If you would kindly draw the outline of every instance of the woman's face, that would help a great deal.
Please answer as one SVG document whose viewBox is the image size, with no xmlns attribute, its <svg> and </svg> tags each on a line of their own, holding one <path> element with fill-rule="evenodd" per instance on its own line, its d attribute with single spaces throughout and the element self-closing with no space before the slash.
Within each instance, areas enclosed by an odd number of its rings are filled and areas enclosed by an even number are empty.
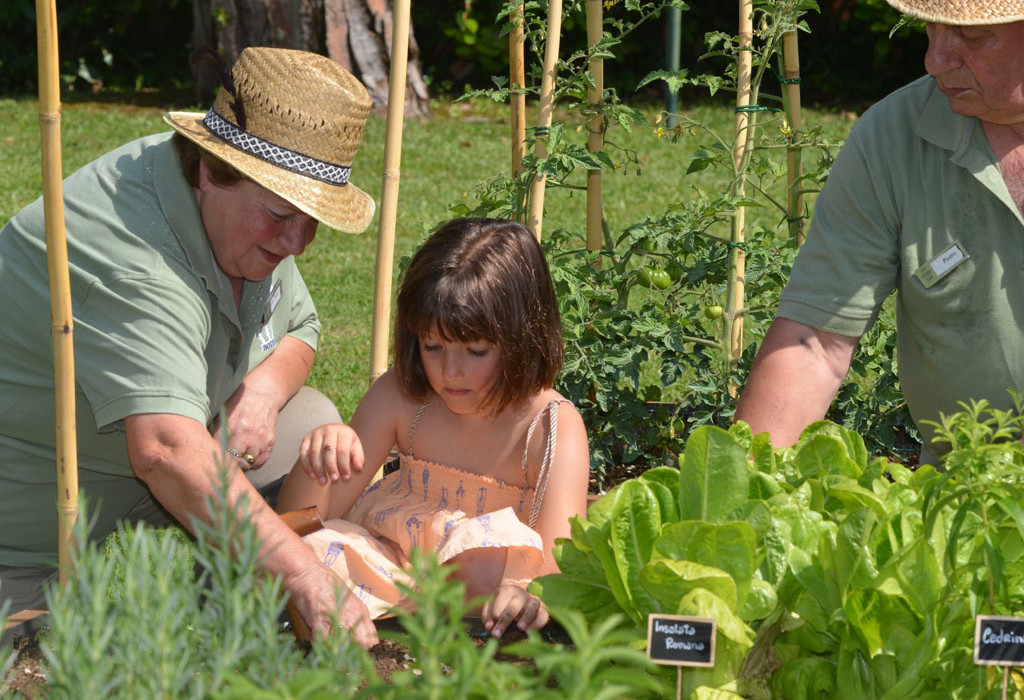
<svg viewBox="0 0 1024 700">
<path fill-rule="evenodd" d="M 502 352 L 499 346 L 486 341 L 464 342 L 445 340 L 436 330 L 418 337 L 420 355 L 424 370 L 431 387 L 453 413 L 463 415 L 479 412 L 502 369 Z"/>
<path fill-rule="evenodd" d="M 197 196 L 203 225 L 218 265 L 229 278 L 259 281 L 269 276 L 281 261 L 290 255 L 299 257 L 314 238 L 317 230 L 317 221 L 274 193 L 249 180 L 241 180 L 230 185 L 219 185 L 211 181 L 205 163 L 200 162 Z"/>
<path fill-rule="evenodd" d="M 953 110 L 962 115 L 974 117 L 993 124 L 1009 125 L 1024 124 L 1024 21 L 1009 24 L 978 26 L 955 26 L 932 23 L 926 25 L 930 45 L 925 58 L 926 71 L 935 77 L 940 88 L 949 99 Z"/>
</svg>

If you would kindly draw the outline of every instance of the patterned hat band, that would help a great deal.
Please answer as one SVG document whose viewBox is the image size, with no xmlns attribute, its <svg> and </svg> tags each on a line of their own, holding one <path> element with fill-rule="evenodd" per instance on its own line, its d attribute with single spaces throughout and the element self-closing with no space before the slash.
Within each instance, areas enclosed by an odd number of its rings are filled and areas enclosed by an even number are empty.
<svg viewBox="0 0 1024 700">
<path fill-rule="evenodd" d="M 348 183 L 351 171 L 350 167 L 325 162 L 288 149 L 265 140 L 239 128 L 211 109 L 205 116 L 203 123 L 211 132 L 227 143 L 241 151 L 289 171 L 333 185 L 343 186 Z"/>
</svg>

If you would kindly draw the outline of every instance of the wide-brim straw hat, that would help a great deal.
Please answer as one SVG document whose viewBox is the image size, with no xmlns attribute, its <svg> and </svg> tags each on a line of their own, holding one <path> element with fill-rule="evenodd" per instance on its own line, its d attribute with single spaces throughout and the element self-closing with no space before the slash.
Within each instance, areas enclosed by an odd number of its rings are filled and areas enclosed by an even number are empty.
<svg viewBox="0 0 1024 700">
<path fill-rule="evenodd" d="M 368 227 L 376 208 L 373 199 L 348 181 L 371 106 L 371 98 L 363 85 L 339 64 L 325 56 L 296 50 L 261 47 L 244 48 L 231 70 L 234 92 L 221 87 L 209 113 L 169 112 L 163 118 L 181 134 L 328 227 L 347 233 L 360 233 Z"/>
<path fill-rule="evenodd" d="M 890 5 L 904 14 L 929 22 L 953 25 L 980 25 L 1003 24 L 1024 20 L 1024 0 L 886 0 Z"/>
</svg>

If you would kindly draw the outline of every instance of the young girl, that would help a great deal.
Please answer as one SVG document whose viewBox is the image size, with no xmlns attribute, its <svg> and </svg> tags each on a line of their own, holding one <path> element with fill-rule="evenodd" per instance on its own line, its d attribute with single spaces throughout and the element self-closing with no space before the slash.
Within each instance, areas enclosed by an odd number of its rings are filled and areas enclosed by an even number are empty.
<svg viewBox="0 0 1024 700">
<path fill-rule="evenodd" d="M 414 584 L 406 568 L 412 546 L 435 551 L 442 562 L 458 565 L 454 575 L 467 583 L 467 597 L 492 596 L 480 612 L 486 630 L 498 638 L 512 622 L 522 631 L 540 628 L 549 620 L 545 606 L 525 589 L 534 577 L 558 571 L 551 552 L 556 538 L 570 536 L 569 517 L 585 512 L 589 473 L 589 455 L 585 429 L 578 411 L 551 387 L 563 360 L 560 317 L 547 263 L 536 239 L 523 224 L 493 219 L 456 219 L 439 228 L 416 253 L 406 273 L 398 297 L 393 368 L 374 382 L 356 409 L 350 425 L 325 425 L 311 432 L 302 443 L 299 459 L 283 486 L 277 506 L 282 512 L 317 505 L 326 527 L 304 538 L 324 562 L 345 580 L 375 619 L 403 601 L 395 583 Z M 401 456 L 399 469 L 370 486 L 373 473 L 395 447 Z"/>
</svg>

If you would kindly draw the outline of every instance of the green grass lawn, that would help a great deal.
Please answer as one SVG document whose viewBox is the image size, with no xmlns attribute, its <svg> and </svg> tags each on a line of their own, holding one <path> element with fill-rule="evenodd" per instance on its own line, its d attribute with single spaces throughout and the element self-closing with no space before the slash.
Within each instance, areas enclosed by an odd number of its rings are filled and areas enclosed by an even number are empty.
<svg viewBox="0 0 1024 700">
<path fill-rule="evenodd" d="M 507 112 L 498 104 L 481 101 L 437 104 L 430 120 L 406 122 L 404 130 L 395 250 L 395 269 L 403 256 L 411 253 L 429 229 L 451 216 L 451 204 L 473 198 L 475 186 L 486 178 L 510 171 L 510 139 Z M 344 417 L 350 416 L 369 381 L 371 327 L 378 223 L 376 217 L 367 232 L 355 237 L 323 229 L 299 263 L 322 317 L 323 333 L 311 382 L 335 401 Z M 626 168 L 604 176 L 604 209 L 613 232 L 664 211 L 666 207 L 687 197 L 693 184 L 720 193 L 729 185 L 716 179 L 712 170 L 686 175 L 689 157 L 698 144 L 691 138 L 673 144 L 646 126 L 628 132 L 620 127 L 609 131 L 607 141 L 634 151 L 641 170 Z M 76 102 L 63 105 L 61 125 L 64 173 L 68 174 L 93 158 L 130 139 L 168 129 L 160 117 L 165 108 Z M 0 99 L 0 224 L 41 193 L 37 102 L 32 99 Z M 353 169 L 352 182 L 380 201 L 385 133 L 384 117 L 371 117 Z M 551 190 L 546 194 L 544 230 L 559 227 L 581 232 L 585 229 L 585 193 Z M 727 136 L 731 134 L 734 115 L 728 107 L 707 105 L 684 106 L 686 114 Z M 833 138 L 844 138 L 852 121 L 840 114 L 807 111 L 805 125 L 822 125 Z M 659 107 L 654 106 L 644 111 L 653 122 Z M 574 117 L 564 117 L 572 127 Z"/>
</svg>

